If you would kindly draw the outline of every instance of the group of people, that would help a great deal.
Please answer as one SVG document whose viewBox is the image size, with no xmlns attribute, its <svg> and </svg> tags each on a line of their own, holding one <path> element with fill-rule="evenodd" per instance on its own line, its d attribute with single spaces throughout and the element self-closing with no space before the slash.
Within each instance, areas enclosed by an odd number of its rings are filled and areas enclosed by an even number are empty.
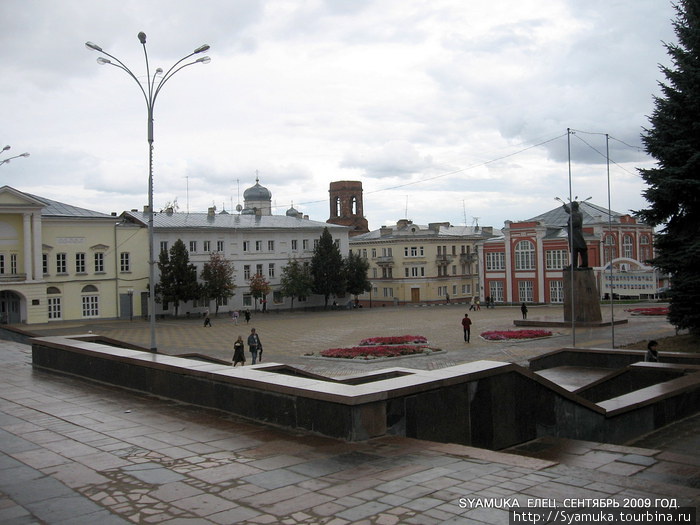
<svg viewBox="0 0 700 525">
<path fill-rule="evenodd" d="M 247 339 L 247 343 L 251 354 L 253 365 L 262 361 L 263 346 L 257 333 L 255 328 L 252 328 L 250 334 Z M 234 367 L 240 363 L 243 367 L 246 361 L 245 352 L 245 347 L 242 336 L 240 334 L 234 344 L 234 350 L 232 364 Z"/>
</svg>

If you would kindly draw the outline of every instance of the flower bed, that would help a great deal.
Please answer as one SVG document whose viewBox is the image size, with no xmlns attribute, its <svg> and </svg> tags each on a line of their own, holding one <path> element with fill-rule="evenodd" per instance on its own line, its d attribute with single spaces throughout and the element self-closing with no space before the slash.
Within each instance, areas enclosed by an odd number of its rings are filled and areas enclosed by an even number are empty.
<svg viewBox="0 0 700 525">
<path fill-rule="evenodd" d="M 423 336 L 404 335 L 402 336 L 395 336 L 375 337 L 364 339 L 360 342 L 360 346 L 386 345 L 409 344 L 426 344 L 428 339 Z"/>
<path fill-rule="evenodd" d="M 329 349 L 319 352 L 321 356 L 325 357 L 350 359 L 359 358 L 367 359 L 381 357 L 394 357 L 404 355 L 410 355 L 423 353 L 427 350 L 433 350 L 425 345 L 401 345 L 391 344 L 393 345 L 361 346 L 342 348 Z"/>
<path fill-rule="evenodd" d="M 669 307 L 648 307 L 646 308 L 635 308 L 624 310 L 631 313 L 631 315 L 661 316 L 666 316 L 669 312 Z"/>
<path fill-rule="evenodd" d="M 552 332 L 545 330 L 505 330 L 503 331 L 487 331 L 480 334 L 483 339 L 491 341 L 512 340 L 516 340 L 531 339 L 551 336 Z"/>
</svg>

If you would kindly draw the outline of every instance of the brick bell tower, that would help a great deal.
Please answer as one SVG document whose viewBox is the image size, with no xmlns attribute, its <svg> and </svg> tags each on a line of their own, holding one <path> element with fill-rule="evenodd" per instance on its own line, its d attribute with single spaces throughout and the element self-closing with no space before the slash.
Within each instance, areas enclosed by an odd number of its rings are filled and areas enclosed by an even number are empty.
<svg viewBox="0 0 700 525">
<path fill-rule="evenodd" d="M 349 233 L 350 237 L 369 232 L 368 223 L 363 214 L 363 194 L 362 183 L 359 181 L 337 181 L 330 183 L 330 217 L 326 222 L 328 223 L 352 227 Z"/>
</svg>

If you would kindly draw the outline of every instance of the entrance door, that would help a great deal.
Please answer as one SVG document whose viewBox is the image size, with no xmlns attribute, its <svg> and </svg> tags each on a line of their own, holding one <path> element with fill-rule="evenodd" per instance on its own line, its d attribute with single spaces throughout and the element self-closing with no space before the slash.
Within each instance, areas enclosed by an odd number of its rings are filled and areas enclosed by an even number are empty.
<svg viewBox="0 0 700 525">
<path fill-rule="evenodd" d="M 420 302 L 420 289 L 418 288 L 412 288 L 411 291 L 411 302 L 416 303 Z"/>
<path fill-rule="evenodd" d="M 5 324 L 16 324 L 21 322 L 20 307 L 20 298 L 16 293 L 9 291 L 2 291 L 0 294 L 0 323 Z"/>
</svg>

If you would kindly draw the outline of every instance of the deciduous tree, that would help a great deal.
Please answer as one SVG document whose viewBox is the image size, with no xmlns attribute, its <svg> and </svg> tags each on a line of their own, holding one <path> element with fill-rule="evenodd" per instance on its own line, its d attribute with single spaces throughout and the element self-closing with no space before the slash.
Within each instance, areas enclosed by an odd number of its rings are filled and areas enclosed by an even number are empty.
<svg viewBox="0 0 700 525">
<path fill-rule="evenodd" d="M 280 291 L 283 296 L 291 298 L 291 309 L 293 309 L 294 299 L 308 296 L 312 293 L 313 282 L 309 267 L 295 259 L 291 259 L 283 269 L 280 281 Z"/>
<path fill-rule="evenodd" d="M 203 282 L 202 287 L 202 292 L 205 298 L 216 300 L 216 313 L 218 313 L 219 306 L 224 300 L 233 296 L 236 287 L 233 278 L 233 265 L 220 254 L 216 253 L 212 253 L 209 261 L 205 263 L 200 276 Z"/>
</svg>

